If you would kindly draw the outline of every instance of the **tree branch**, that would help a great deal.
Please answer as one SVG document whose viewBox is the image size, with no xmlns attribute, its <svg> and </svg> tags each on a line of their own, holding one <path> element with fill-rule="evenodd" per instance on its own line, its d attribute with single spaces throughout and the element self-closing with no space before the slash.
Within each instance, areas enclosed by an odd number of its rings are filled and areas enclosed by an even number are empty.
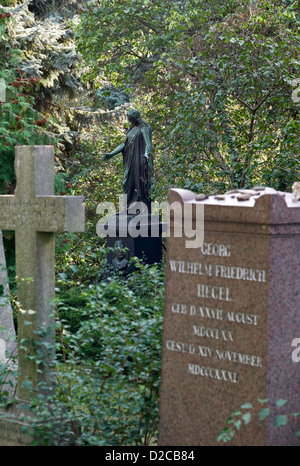
<svg viewBox="0 0 300 466">
<path fill-rule="evenodd" d="M 10 12 L 11 14 L 12 15 L 19 14 L 24 8 L 30 4 L 33 0 L 24 0 L 26 1 L 22 4 L 14 8 L 5 8 L 4 6 L 4 10 Z"/>
<path fill-rule="evenodd" d="M 154 32 L 159 35 L 160 34 L 162 33 L 159 31 L 146 21 L 141 18 L 137 16 L 135 16 L 135 19 L 141 23 L 143 25 Z"/>
<path fill-rule="evenodd" d="M 233 95 L 242 105 L 246 106 L 249 110 L 251 110 L 252 113 L 254 109 L 246 102 L 244 101 L 236 95 L 235 94 Z"/>
<path fill-rule="evenodd" d="M 273 88 L 272 88 L 262 100 L 254 107 L 253 107 L 246 102 L 244 101 L 235 94 L 232 95 L 238 100 L 238 101 L 249 109 L 252 113 L 253 114 L 255 114 L 257 111 L 263 104 L 274 91 L 278 88 L 280 84 L 279 83 Z"/>
</svg>

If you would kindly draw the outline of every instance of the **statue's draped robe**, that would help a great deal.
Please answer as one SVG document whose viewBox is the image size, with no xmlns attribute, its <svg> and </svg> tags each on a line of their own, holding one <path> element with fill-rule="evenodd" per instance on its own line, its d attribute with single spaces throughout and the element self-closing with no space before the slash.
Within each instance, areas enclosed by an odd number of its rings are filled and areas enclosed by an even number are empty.
<svg viewBox="0 0 300 466">
<path fill-rule="evenodd" d="M 125 140 L 123 152 L 124 173 L 123 184 L 123 193 L 127 195 L 127 206 L 130 206 L 132 203 L 140 201 L 145 203 L 150 210 L 150 188 L 153 169 L 152 140 L 151 127 L 145 123 L 140 125 L 131 127 L 128 132 Z M 144 156 L 145 152 L 148 152 L 148 159 Z"/>
</svg>

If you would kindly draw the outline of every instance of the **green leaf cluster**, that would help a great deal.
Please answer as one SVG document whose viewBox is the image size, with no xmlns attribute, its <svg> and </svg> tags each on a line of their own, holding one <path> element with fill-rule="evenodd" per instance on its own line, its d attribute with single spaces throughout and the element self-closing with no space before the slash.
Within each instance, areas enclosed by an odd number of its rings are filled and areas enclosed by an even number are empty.
<svg viewBox="0 0 300 466">
<path fill-rule="evenodd" d="M 128 0 L 90 1 L 81 14 L 81 21 L 75 28 L 77 46 L 84 58 L 89 77 L 99 82 L 107 81 L 135 93 L 135 104 L 144 110 L 144 114 L 153 127 L 154 146 L 156 150 L 156 171 L 155 188 L 158 196 L 165 196 L 168 187 L 174 186 L 192 189 L 221 191 L 233 187 L 250 187 L 256 184 L 269 185 L 277 189 L 288 190 L 299 175 L 299 108 L 292 98 L 292 81 L 299 76 L 300 13 L 296 1 L 278 2 L 263 1 L 254 4 L 250 0 L 217 2 L 199 0 L 181 1 L 156 0 L 152 2 Z"/>
<path fill-rule="evenodd" d="M 293 421 L 297 421 L 297 417 L 300 416 L 300 413 L 283 413 L 277 412 L 289 401 L 280 398 L 275 401 L 275 406 L 271 404 L 269 398 L 264 399 L 258 398 L 258 404 L 256 405 L 249 402 L 246 402 L 241 405 L 240 409 L 234 411 L 226 421 L 226 425 L 218 436 L 217 441 L 226 443 L 231 441 L 236 434 L 240 429 L 242 425 L 248 425 L 258 414 L 258 419 L 262 421 L 266 420 L 273 413 L 272 420 L 274 427 L 278 428 L 287 424 L 289 419 Z M 296 433 L 297 436 L 300 435 L 300 428 Z"/>
<path fill-rule="evenodd" d="M 1 94 L 2 102 L 0 102 L 0 149 L 1 153 L 0 166 L 0 193 L 12 193 L 14 188 L 15 181 L 13 168 L 14 158 L 14 147 L 18 145 L 40 145 L 53 144 L 54 140 L 48 129 L 47 117 L 44 117 L 35 110 L 35 101 L 32 95 L 33 91 L 38 87 L 38 78 L 26 75 L 19 67 L 20 59 L 20 54 L 18 50 L 13 47 L 8 27 L 14 20 L 8 16 L 0 21 L 0 66 Z"/>
<path fill-rule="evenodd" d="M 34 438 L 33 445 L 60 445 L 94 446 L 127 445 L 149 445 L 157 440 L 157 434 L 159 413 L 158 409 L 162 337 L 164 282 L 163 266 L 147 266 L 137 263 L 135 272 L 129 278 L 116 274 L 96 285 L 78 287 L 77 294 L 72 293 L 73 301 L 64 293 L 57 290 L 56 359 L 50 361 L 49 356 L 53 350 L 48 343 L 39 343 L 39 339 L 47 335 L 46 330 L 42 328 L 37 331 L 38 340 L 33 349 L 28 341 L 22 341 L 22 347 L 30 349 L 30 358 L 35 358 L 38 364 L 49 366 L 53 375 L 52 389 L 42 383 L 35 387 L 29 381 L 25 381 L 27 389 L 31 392 L 30 401 L 23 404 L 24 420 L 24 433 Z M 8 402 L 5 393 L 0 400 L 3 406 Z M 79 317 L 75 325 L 71 314 L 76 312 Z"/>
</svg>

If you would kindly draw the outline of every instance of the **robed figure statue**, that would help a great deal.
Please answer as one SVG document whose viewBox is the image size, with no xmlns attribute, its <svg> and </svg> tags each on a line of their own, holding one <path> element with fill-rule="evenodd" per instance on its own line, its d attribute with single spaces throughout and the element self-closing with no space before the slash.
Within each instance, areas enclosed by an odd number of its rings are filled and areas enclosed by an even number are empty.
<svg viewBox="0 0 300 466">
<path fill-rule="evenodd" d="M 139 112 L 135 109 L 128 110 L 127 116 L 130 126 L 127 132 L 124 142 L 112 152 L 103 154 L 103 159 L 106 160 L 122 152 L 123 156 L 124 172 L 123 183 L 123 192 L 127 197 L 127 209 L 137 202 L 143 202 L 147 207 L 149 214 L 151 211 L 150 191 L 153 172 L 153 159 L 152 132 L 151 128 L 141 117 Z"/>
</svg>

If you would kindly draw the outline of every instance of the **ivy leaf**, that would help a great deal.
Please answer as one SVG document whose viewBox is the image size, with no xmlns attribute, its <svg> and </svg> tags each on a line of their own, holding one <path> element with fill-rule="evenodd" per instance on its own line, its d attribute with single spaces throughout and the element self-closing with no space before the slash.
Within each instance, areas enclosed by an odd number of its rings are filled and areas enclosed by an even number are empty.
<svg viewBox="0 0 300 466">
<path fill-rule="evenodd" d="M 235 422 L 234 425 L 235 426 L 237 430 L 239 430 L 241 425 L 241 420 L 239 420 Z"/>
<path fill-rule="evenodd" d="M 287 400 L 279 399 L 278 399 L 276 403 L 277 406 L 280 407 L 287 403 Z"/>
<path fill-rule="evenodd" d="M 288 421 L 288 419 L 286 415 L 279 415 L 275 418 L 274 422 L 274 426 L 277 427 L 284 425 L 286 425 Z"/>
<path fill-rule="evenodd" d="M 269 401 L 269 398 L 265 398 L 265 399 L 258 398 L 259 403 L 263 404 Z"/>
<path fill-rule="evenodd" d="M 224 428 L 220 434 L 218 435 L 217 440 L 218 442 L 222 440 L 225 441 L 224 438 L 226 437 L 227 433 L 230 429 L 228 428 Z"/>
<path fill-rule="evenodd" d="M 264 408 L 266 409 L 262 409 L 259 413 L 259 419 L 262 420 L 266 419 L 266 418 L 270 413 L 270 409 L 268 408 Z"/>
<path fill-rule="evenodd" d="M 24 388 L 28 388 L 32 387 L 32 382 L 27 380 L 24 380 L 23 382 L 23 386 Z"/>
<path fill-rule="evenodd" d="M 242 416 L 242 418 L 244 421 L 246 425 L 250 423 L 252 416 L 250 412 L 246 413 L 246 414 Z"/>
<path fill-rule="evenodd" d="M 230 418 L 229 418 L 226 420 L 226 424 L 229 424 L 234 422 L 231 416 Z"/>
<path fill-rule="evenodd" d="M 253 405 L 251 403 L 247 402 L 242 405 L 241 406 L 242 409 L 249 409 L 253 408 Z"/>
</svg>

